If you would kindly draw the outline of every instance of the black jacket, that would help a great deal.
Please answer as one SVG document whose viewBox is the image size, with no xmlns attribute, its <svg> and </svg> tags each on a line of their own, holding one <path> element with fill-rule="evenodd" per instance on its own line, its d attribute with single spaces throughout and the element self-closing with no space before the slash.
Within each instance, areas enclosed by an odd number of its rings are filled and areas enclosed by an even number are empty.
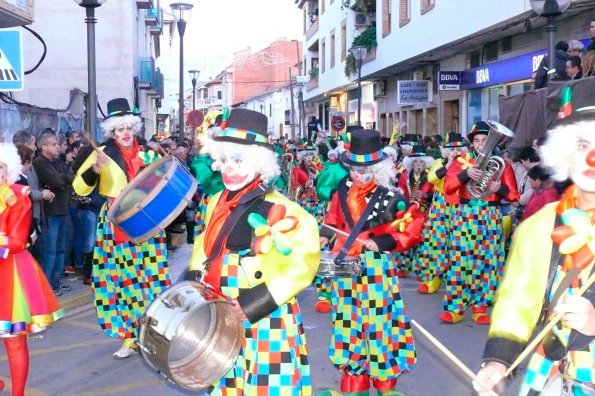
<svg viewBox="0 0 595 396">
<path fill-rule="evenodd" d="M 67 215 L 69 211 L 68 207 L 71 184 L 75 176 L 60 159 L 50 160 L 43 155 L 39 155 L 32 164 L 39 179 L 40 189 L 49 189 L 55 194 L 55 198 L 51 202 L 43 200 L 44 211 L 47 216 Z"/>
</svg>

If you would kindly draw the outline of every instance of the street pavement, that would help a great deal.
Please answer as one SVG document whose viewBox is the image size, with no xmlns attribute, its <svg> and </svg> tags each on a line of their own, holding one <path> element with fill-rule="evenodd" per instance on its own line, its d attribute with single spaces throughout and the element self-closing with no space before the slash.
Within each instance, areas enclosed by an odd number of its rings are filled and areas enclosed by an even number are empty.
<svg viewBox="0 0 595 396">
<path fill-rule="evenodd" d="M 64 294 L 59 300 L 66 311 L 66 316 L 44 332 L 29 336 L 31 365 L 26 395 L 35 396 L 58 395 L 136 395 L 141 393 L 145 396 L 162 395 L 196 395 L 201 393 L 184 390 L 169 382 L 146 363 L 142 357 L 134 356 L 124 360 L 114 360 L 111 355 L 120 347 L 120 342 L 104 335 L 96 321 L 95 311 L 91 303 L 90 287 L 83 285 L 80 279 L 72 276 L 64 281 L 73 286 L 73 290 Z M 478 370 L 488 327 L 475 325 L 468 314 L 461 324 L 449 325 L 440 323 L 438 317 L 442 309 L 442 294 L 421 295 L 416 292 L 417 282 L 414 278 L 401 279 L 401 292 L 410 316 L 428 331 L 474 373 Z M 445 395 L 449 396 L 472 395 L 471 380 L 418 330 L 413 329 L 419 361 L 412 371 L 400 377 L 396 388 L 406 396 Z M 318 314 L 312 309 L 317 297 L 311 286 L 297 297 L 302 310 L 309 349 L 309 357 L 315 394 L 324 389 L 339 389 L 339 374 L 329 361 L 327 354 L 331 329 L 330 314 Z M 191 246 L 184 243 L 169 256 L 172 279 L 178 279 L 188 264 L 191 253 Z M 9 389 L 7 358 L 2 348 L 0 355 L 0 377 L 6 381 Z M 500 395 L 515 395 L 521 373 L 505 389 Z"/>
</svg>

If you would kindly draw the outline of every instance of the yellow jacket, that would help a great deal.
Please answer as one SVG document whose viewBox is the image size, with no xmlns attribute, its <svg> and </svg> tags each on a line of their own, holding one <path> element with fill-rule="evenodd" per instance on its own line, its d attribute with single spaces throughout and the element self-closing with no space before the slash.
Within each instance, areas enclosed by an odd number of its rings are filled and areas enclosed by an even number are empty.
<svg viewBox="0 0 595 396">
<path fill-rule="evenodd" d="M 85 196 L 91 193 L 98 182 L 99 184 L 99 194 L 105 197 L 110 197 L 114 198 L 118 196 L 121 191 L 125 188 L 128 183 L 127 177 L 123 169 L 108 155 L 110 160 L 106 166 L 101 167 L 100 174 L 94 183 L 90 184 L 83 175 L 87 172 L 93 172 L 91 169 L 97 159 L 97 151 L 92 151 L 89 156 L 84 162 L 78 170 L 72 184 L 74 190 L 78 195 Z M 97 149 L 103 152 L 106 146 L 102 146 Z"/>
<path fill-rule="evenodd" d="M 298 205 L 274 190 L 264 196 L 264 200 L 273 204 L 280 204 L 286 207 L 286 216 L 294 216 L 299 220 L 296 228 L 283 235 L 290 241 L 291 253 L 283 255 L 273 247 L 269 252 L 239 257 L 237 252 L 229 252 L 226 260 L 239 261 L 240 269 L 244 273 L 238 275 L 240 283 L 239 289 L 249 289 L 246 293 L 251 295 L 249 299 L 236 295 L 230 295 L 231 299 L 236 297 L 252 323 L 265 316 L 290 300 L 311 283 L 318 269 L 320 258 L 320 251 L 318 225 L 314 217 L 308 213 Z M 201 233 L 195 240 L 190 266 L 190 270 L 203 270 L 206 257 L 204 249 L 204 241 L 205 233 Z M 222 193 L 222 191 L 213 196 L 208 205 L 205 220 L 207 229 L 214 209 Z M 263 306 L 268 308 L 263 312 Z M 252 306 L 258 304 L 260 307 Z"/>
</svg>

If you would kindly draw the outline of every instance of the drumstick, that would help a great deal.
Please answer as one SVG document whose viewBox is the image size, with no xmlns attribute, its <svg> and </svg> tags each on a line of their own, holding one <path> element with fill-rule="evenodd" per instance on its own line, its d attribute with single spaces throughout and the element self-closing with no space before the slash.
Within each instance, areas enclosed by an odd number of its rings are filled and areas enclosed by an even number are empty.
<svg viewBox="0 0 595 396">
<path fill-rule="evenodd" d="M 515 368 L 528 356 L 539 343 L 551 330 L 561 319 L 564 314 L 562 313 L 557 313 L 551 320 L 533 340 L 522 352 L 507 370 L 505 376 L 510 375 Z M 579 290 L 575 295 L 580 296 L 584 294 L 590 287 L 595 281 L 595 271 L 582 286 Z"/>
<path fill-rule="evenodd" d="M 331 226 L 323 223 L 322 226 L 324 226 L 337 233 L 346 237 L 350 237 L 348 233 Z M 365 245 L 366 243 L 367 242 L 359 238 L 356 238 L 356 241 L 360 243 Z"/>
<path fill-rule="evenodd" d="M 451 361 L 474 381 L 479 382 L 476 375 L 462 362 L 451 352 L 439 341 L 413 319 L 411 319 L 411 323 L 427 337 L 436 347 L 448 357 Z M 491 396 L 497 396 L 497 395 L 493 390 L 489 392 Z"/>
</svg>

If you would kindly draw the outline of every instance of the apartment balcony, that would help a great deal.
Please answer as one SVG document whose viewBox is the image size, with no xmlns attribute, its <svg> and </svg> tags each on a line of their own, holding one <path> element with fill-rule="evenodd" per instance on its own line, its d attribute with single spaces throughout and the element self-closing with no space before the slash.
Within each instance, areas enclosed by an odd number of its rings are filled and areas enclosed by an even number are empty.
<svg viewBox="0 0 595 396">
<path fill-rule="evenodd" d="M 153 85 L 150 89 L 146 89 L 146 95 L 153 98 L 158 99 L 162 99 L 164 96 L 164 75 L 160 72 L 159 68 L 156 69 Z"/>
<path fill-rule="evenodd" d="M 34 20 L 34 0 L 24 0 L 20 1 L 8 0 L 0 0 L 0 28 L 16 27 L 31 24 Z"/>
<path fill-rule="evenodd" d="M 139 59 L 138 80 L 138 89 L 153 89 L 155 82 L 155 72 L 154 59 L 151 57 L 143 57 Z"/>
<path fill-rule="evenodd" d="M 306 91 L 309 91 L 319 86 L 319 76 L 316 76 L 308 81 L 306 84 Z"/>
<path fill-rule="evenodd" d="M 306 40 L 309 40 L 314 34 L 318 32 L 319 26 L 318 18 L 311 23 L 306 32 Z"/>
<path fill-rule="evenodd" d="M 151 8 L 152 4 L 152 0 L 136 0 L 136 4 L 138 9 L 147 9 Z"/>
<path fill-rule="evenodd" d="M 153 27 L 159 25 L 159 19 L 160 15 L 159 8 L 153 7 L 152 7 L 146 11 L 145 20 L 145 24 L 150 27 Z"/>
</svg>

